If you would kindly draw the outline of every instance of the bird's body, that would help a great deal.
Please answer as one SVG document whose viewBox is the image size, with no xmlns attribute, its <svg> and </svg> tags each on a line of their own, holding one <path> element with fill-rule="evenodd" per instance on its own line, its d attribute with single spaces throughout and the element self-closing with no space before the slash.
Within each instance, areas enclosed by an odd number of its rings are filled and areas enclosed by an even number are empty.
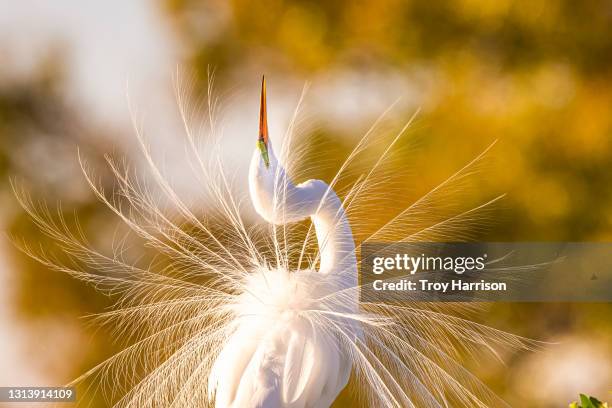
<svg viewBox="0 0 612 408">
<path fill-rule="evenodd" d="M 215 393 L 215 403 L 217 407 L 271 408 L 276 407 L 328 407 L 348 382 L 352 366 L 349 356 L 343 354 L 340 342 L 332 335 L 322 330 L 320 325 L 314 324 L 301 313 L 317 306 L 316 297 L 331 293 L 326 277 L 315 271 L 288 272 L 284 269 L 254 273 L 248 284 L 249 292 L 244 294 L 237 313 L 239 321 L 235 331 L 215 361 L 209 380 L 209 389 Z M 263 301 L 255 296 L 267 296 Z"/>
<path fill-rule="evenodd" d="M 215 395 L 216 408 L 328 408 L 348 382 L 352 367 L 351 357 L 343 351 L 343 339 L 338 338 L 336 333 L 325 330 L 331 323 L 347 327 L 348 341 L 363 341 L 360 324 L 341 317 L 358 314 L 358 300 L 354 293 L 345 297 L 343 303 L 322 301 L 335 293 L 353 288 L 357 285 L 357 265 L 352 232 L 341 201 L 333 190 L 321 180 L 309 180 L 300 184 L 294 184 L 278 161 L 268 140 L 265 122 L 265 88 L 262 92 L 262 132 L 265 136 L 264 156 L 260 147 L 254 151 L 249 170 L 249 187 L 251 200 L 258 214 L 266 221 L 275 225 L 282 225 L 310 218 L 314 226 L 321 254 L 319 270 L 292 271 L 282 268 L 271 269 L 261 268 L 246 277 L 244 289 L 236 306 L 236 329 L 214 363 L 209 381 L 209 391 Z M 311 319 L 313 309 L 328 313 L 329 324 L 319 324 Z"/>
</svg>

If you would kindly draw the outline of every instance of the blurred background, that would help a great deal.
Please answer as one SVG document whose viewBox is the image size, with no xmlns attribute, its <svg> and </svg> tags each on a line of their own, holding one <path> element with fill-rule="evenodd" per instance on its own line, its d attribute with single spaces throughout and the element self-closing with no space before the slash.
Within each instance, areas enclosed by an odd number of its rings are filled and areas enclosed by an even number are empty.
<svg viewBox="0 0 612 408">
<path fill-rule="evenodd" d="M 0 229 L 44 247 L 46 238 L 31 225 L 14 198 L 9 182 L 11 176 L 27 186 L 33 197 L 78 213 L 92 242 L 109 247 L 117 220 L 97 202 L 87 187 L 78 164 L 77 146 L 104 182 L 111 183 L 101 158 L 106 151 L 126 156 L 136 167 L 145 165 L 137 151 L 129 108 L 138 112 L 154 152 L 163 152 L 163 159 L 181 193 L 189 195 L 194 186 L 184 174 L 182 127 L 176 103 L 174 80 L 178 72 L 187 72 L 185 88 L 195 104 L 206 90 L 209 72 L 214 68 L 220 118 L 230 152 L 227 165 L 244 169 L 256 134 L 260 75 L 267 74 L 271 137 L 283 134 L 306 82 L 312 84 L 305 98 L 302 135 L 315 135 L 332 147 L 329 160 L 337 165 L 377 117 L 400 97 L 391 117 L 401 125 L 420 107 L 419 118 L 411 131 L 420 146 L 404 159 L 417 171 L 416 184 L 401 192 L 409 204 L 498 139 L 475 195 L 484 197 L 493 192 L 507 192 L 496 221 L 481 239 L 491 241 L 612 241 L 612 3 L 606 0 L 487 1 L 483 0 L 429 1 L 370 0 L 347 2 L 305 1 L 196 1 L 184 0 L 83 2 L 72 0 L 11 2 L 0 0 Z M 0 241 L 0 385 L 60 385 L 79 375 L 116 349 L 108 330 L 89 326 L 83 316 L 101 311 L 112 302 L 86 285 L 42 267 L 20 254 L 4 236 Z M 484 363 L 470 368 L 514 407 L 564 407 L 582 392 L 612 401 L 612 307 L 608 304 L 499 304 L 488 309 L 481 321 L 500 329 L 555 344 L 540 352 L 503 356 L 505 364 Z M 106 406 L 97 396 L 80 396 L 83 406 Z M 336 406 L 352 406 L 351 395 L 344 395 Z"/>
</svg>

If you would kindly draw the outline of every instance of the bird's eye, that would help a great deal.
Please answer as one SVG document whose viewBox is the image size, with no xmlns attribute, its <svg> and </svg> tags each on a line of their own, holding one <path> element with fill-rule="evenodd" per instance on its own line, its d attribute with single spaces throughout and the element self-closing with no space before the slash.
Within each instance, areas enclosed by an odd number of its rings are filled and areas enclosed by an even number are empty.
<svg viewBox="0 0 612 408">
<path fill-rule="evenodd" d="M 268 150 L 266 145 L 264 141 L 258 140 L 257 144 L 260 151 L 266 167 L 267 169 L 269 166 L 269 159 Z"/>
</svg>

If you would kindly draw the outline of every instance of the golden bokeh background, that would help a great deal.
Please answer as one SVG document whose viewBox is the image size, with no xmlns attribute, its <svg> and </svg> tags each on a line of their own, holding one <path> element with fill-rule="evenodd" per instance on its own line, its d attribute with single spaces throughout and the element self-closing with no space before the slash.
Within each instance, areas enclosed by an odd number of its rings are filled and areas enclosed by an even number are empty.
<svg viewBox="0 0 612 408">
<path fill-rule="evenodd" d="M 399 126 L 420 107 L 419 117 L 409 132 L 417 147 L 393 165 L 413 167 L 415 174 L 401 194 L 409 204 L 498 139 L 469 199 L 478 200 L 497 192 L 507 194 L 493 224 L 478 238 L 489 241 L 612 241 L 612 3 L 604 0 L 490 1 L 481 0 L 403 1 L 211 1 L 179 0 L 90 3 L 63 0 L 58 2 L 16 2 L 0 4 L 0 228 L 44 247 L 48 239 L 32 226 L 12 195 L 10 176 L 27 186 L 36 199 L 62 204 L 65 212 L 77 212 L 93 243 L 108 249 L 117 222 L 88 191 L 77 163 L 77 146 L 99 172 L 102 182 L 111 182 L 103 170 L 102 153 L 121 154 L 140 165 L 125 95 L 142 115 L 154 151 L 163 152 L 167 168 L 176 164 L 173 175 L 185 195 L 193 188 L 182 178 L 180 125 L 172 86 L 177 64 L 188 79 L 186 87 L 195 107 L 205 91 L 212 69 L 228 141 L 228 163 L 243 167 L 256 133 L 259 77 L 264 73 L 268 76 L 271 136 L 281 134 L 306 82 L 311 84 L 300 123 L 302 136 L 322 141 L 333 169 L 378 115 L 399 98 L 391 119 Z M 0 385 L 58 385 L 69 381 L 115 350 L 109 330 L 89 326 L 82 316 L 102 311 L 112 301 L 83 284 L 46 269 L 28 259 L 3 238 L 0 247 Z M 514 407 L 564 407 L 582 391 L 612 401 L 612 309 L 609 304 L 498 304 L 493 304 L 482 317 L 485 324 L 552 344 L 542 352 L 504 356 L 505 366 L 491 361 L 470 368 Z M 82 406 L 106 407 L 103 398 L 82 396 Z M 335 406 L 353 406 L 348 393 Z"/>
</svg>

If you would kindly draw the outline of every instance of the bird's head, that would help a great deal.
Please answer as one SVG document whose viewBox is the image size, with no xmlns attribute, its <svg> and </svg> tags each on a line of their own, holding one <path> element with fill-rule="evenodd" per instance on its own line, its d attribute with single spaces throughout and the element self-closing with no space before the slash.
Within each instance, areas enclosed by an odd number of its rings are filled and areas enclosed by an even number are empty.
<svg viewBox="0 0 612 408">
<path fill-rule="evenodd" d="M 266 85 L 265 78 L 262 78 L 262 84 L 260 102 L 259 129 L 256 145 L 251 161 L 249 172 L 249 188 L 252 202 L 258 213 L 267 219 L 271 216 L 273 210 L 275 190 L 278 190 L 278 180 L 284 180 L 284 170 L 279 164 L 273 151 L 271 142 L 269 138 L 267 120 L 266 89 Z"/>
</svg>

